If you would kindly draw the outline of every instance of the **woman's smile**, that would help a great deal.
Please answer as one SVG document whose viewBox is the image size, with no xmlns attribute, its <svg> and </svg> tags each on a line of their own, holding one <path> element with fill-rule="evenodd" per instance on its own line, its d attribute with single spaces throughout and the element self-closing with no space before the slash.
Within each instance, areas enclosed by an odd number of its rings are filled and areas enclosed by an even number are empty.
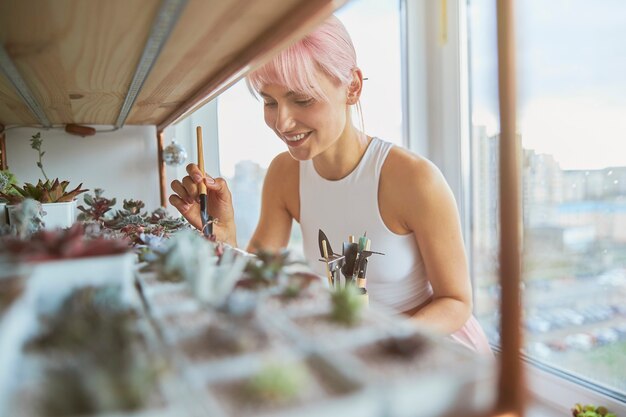
<svg viewBox="0 0 626 417">
<path fill-rule="evenodd" d="M 304 143 L 310 136 L 312 132 L 310 131 L 308 132 L 301 133 L 294 135 L 282 135 L 285 140 L 286 144 L 290 147 L 297 147 Z"/>
</svg>

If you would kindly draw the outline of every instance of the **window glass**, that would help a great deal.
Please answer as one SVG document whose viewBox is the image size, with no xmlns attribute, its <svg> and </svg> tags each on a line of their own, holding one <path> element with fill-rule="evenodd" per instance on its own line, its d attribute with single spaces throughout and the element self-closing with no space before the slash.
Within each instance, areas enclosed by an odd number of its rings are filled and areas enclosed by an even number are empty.
<svg viewBox="0 0 626 417">
<path fill-rule="evenodd" d="M 626 56 L 621 52 L 626 34 L 623 18 L 626 14 L 626 2 L 614 0 L 576 0 L 560 1 L 524 0 L 516 4 L 518 83 L 518 129 L 523 149 L 523 185 L 522 189 L 524 230 L 523 275 L 525 351 L 529 356 L 612 390 L 626 392 L 626 225 L 626 156 L 623 145 L 626 140 Z M 470 49 L 470 76 L 472 123 L 472 272 L 475 282 L 477 315 L 494 343 L 498 343 L 498 317 L 499 287 L 497 283 L 498 213 L 498 127 L 495 12 L 493 0 L 470 0 L 468 9 Z"/>
<path fill-rule="evenodd" d="M 400 13 L 398 0 L 354 0 L 335 13 L 345 25 L 353 40 L 357 53 L 357 61 L 366 79 L 361 99 L 364 129 L 368 134 L 378 136 L 395 143 L 402 144 L 401 62 L 400 51 Z M 262 103 L 253 97 L 242 80 L 220 96 L 218 100 L 219 151 L 221 175 L 229 181 L 234 201 L 239 246 L 245 248 L 257 224 L 260 210 L 262 182 L 269 164 L 276 155 L 287 150 L 285 146 L 264 123 Z M 302 254 L 300 227 L 294 223 L 290 247 L 297 254 Z M 354 114 L 354 122 L 357 127 L 361 126 L 360 116 Z"/>
</svg>

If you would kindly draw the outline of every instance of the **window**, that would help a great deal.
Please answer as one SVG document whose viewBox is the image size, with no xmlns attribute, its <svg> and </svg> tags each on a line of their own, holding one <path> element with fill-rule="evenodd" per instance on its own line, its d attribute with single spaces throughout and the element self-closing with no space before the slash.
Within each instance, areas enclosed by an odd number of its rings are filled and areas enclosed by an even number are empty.
<svg viewBox="0 0 626 417">
<path fill-rule="evenodd" d="M 357 0 L 351 2 L 336 13 L 345 25 L 351 35 L 357 51 L 357 60 L 366 78 L 361 99 L 365 131 L 369 134 L 378 136 L 398 144 L 402 143 L 401 61 L 400 56 L 400 16 L 398 0 Z M 272 159 L 278 154 L 286 150 L 284 145 L 264 123 L 262 104 L 251 95 L 243 80 L 218 97 L 218 120 L 221 175 L 228 180 L 233 195 L 236 219 L 238 244 L 242 247 L 246 246 L 257 224 L 260 210 L 262 184 L 265 173 Z M 301 253 L 300 227 L 294 223 L 290 247 L 295 253 Z M 355 116 L 355 125 L 360 127 L 360 121 Z"/>
<path fill-rule="evenodd" d="M 626 390 L 626 247 L 626 157 L 623 146 L 626 136 L 626 78 L 626 56 L 620 52 L 626 33 L 623 22 L 626 11 L 626 2 L 605 0 L 595 1 L 578 0 L 561 1 L 526 0 L 517 3 L 518 129 L 523 149 L 523 206 L 524 228 L 523 277 L 525 350 L 528 356 L 550 367 L 592 382 L 597 389 L 624 397 Z M 485 0 L 470 0 L 468 10 L 472 131 L 471 147 L 472 203 L 472 252 L 476 313 L 493 343 L 497 344 L 499 287 L 497 283 L 498 215 L 497 154 L 498 150 L 496 50 L 496 28 L 494 2 Z"/>
</svg>

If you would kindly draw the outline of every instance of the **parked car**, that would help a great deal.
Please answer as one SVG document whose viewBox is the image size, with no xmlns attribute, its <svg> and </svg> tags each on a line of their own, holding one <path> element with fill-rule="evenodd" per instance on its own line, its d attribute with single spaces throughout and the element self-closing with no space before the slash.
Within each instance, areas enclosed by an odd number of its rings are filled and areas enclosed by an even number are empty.
<svg viewBox="0 0 626 417">
<path fill-rule="evenodd" d="M 592 335 L 585 333 L 574 333 L 576 334 L 571 334 L 565 337 L 564 341 L 567 346 L 571 349 L 583 351 L 588 351 L 592 349 L 595 345 L 595 339 Z"/>
<path fill-rule="evenodd" d="M 620 337 L 617 331 L 611 328 L 602 328 L 591 331 L 591 335 L 595 338 L 597 346 L 602 346 L 608 344 L 616 342 L 620 339 Z"/>
</svg>

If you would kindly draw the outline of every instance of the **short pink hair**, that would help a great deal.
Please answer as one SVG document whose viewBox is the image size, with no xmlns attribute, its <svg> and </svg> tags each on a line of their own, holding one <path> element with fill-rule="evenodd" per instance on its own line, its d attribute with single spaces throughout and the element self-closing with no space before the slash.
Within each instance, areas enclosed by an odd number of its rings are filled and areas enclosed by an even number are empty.
<svg viewBox="0 0 626 417">
<path fill-rule="evenodd" d="M 247 79 L 248 87 L 257 94 L 266 84 L 275 84 L 286 86 L 289 90 L 311 96 L 322 101 L 328 101 L 316 77 L 316 71 L 321 71 L 339 85 L 348 85 L 353 79 L 353 70 L 357 68 L 356 61 L 356 53 L 351 39 L 345 27 L 338 18 L 333 15 L 320 24 L 314 31 L 289 47 L 268 63 L 248 75 Z"/>
</svg>

